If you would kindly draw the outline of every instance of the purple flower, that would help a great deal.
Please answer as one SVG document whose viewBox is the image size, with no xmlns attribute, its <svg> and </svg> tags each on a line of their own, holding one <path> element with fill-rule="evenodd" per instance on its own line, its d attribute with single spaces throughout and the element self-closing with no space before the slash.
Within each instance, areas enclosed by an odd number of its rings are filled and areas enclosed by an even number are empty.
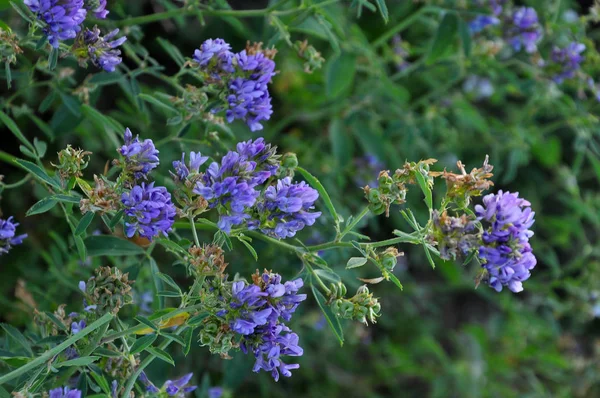
<svg viewBox="0 0 600 398">
<path fill-rule="evenodd" d="M 573 42 L 563 49 L 555 47 L 552 52 L 551 58 L 554 64 L 558 66 L 559 72 L 552 79 L 557 83 L 562 83 L 565 79 L 569 79 L 575 76 L 576 71 L 580 69 L 580 65 L 584 58 L 581 54 L 586 48 L 584 44 L 575 42 Z"/>
<path fill-rule="evenodd" d="M 244 212 L 253 207 L 260 193 L 255 187 L 263 183 L 277 172 L 279 165 L 276 149 L 265 143 L 263 139 L 253 140 L 237 144 L 237 151 L 230 151 L 222 158 L 221 163 L 213 162 L 208 168 L 201 180 L 197 182 L 193 192 L 201 196 L 208 201 L 210 208 L 217 208 L 220 215 L 219 228 L 229 234 L 231 227 L 244 223 L 250 216 Z"/>
<path fill-rule="evenodd" d="M 217 75 L 220 72 L 234 73 L 234 70 L 232 64 L 232 60 L 234 55 L 231 51 L 231 46 L 222 39 L 208 39 L 200 45 L 200 49 L 195 50 L 193 58 L 203 70 L 213 70 L 213 74 Z"/>
<path fill-rule="evenodd" d="M 105 19 L 110 12 L 106 9 L 107 4 L 107 0 L 84 0 L 84 7 L 89 11 L 93 13 L 94 17 L 101 19 Z"/>
<path fill-rule="evenodd" d="M 255 284 L 249 285 L 242 281 L 234 282 L 232 286 L 232 298 L 229 304 L 229 310 L 221 312 L 220 316 L 227 319 L 232 330 L 242 336 L 240 347 L 246 353 L 250 351 L 255 355 L 256 360 L 253 370 L 257 372 L 263 370 L 270 372 L 277 382 L 280 374 L 286 377 L 291 376 L 291 370 L 300 367 L 296 364 L 286 364 L 280 357 L 284 355 L 289 356 L 301 356 L 304 352 L 298 344 L 298 336 L 282 323 L 290 320 L 292 315 L 300 303 L 306 299 L 306 294 L 298 294 L 298 290 L 303 286 L 303 281 L 299 279 L 282 283 L 281 275 L 265 272 L 259 278 L 257 274 L 254 280 Z"/>
<path fill-rule="evenodd" d="M 6 220 L 0 218 L 0 256 L 8 253 L 13 246 L 17 245 L 22 244 L 24 239 L 29 236 L 26 234 L 16 235 L 16 228 L 20 224 L 13 222 L 13 217 L 10 217 Z"/>
<path fill-rule="evenodd" d="M 82 394 L 80 390 L 75 389 L 71 390 L 68 386 L 63 388 L 57 388 L 49 391 L 49 398 L 81 398 Z"/>
<path fill-rule="evenodd" d="M 112 41 L 112 39 L 118 34 L 119 29 L 115 29 L 103 37 L 100 35 L 100 31 L 96 26 L 92 30 L 86 29 L 83 31 L 75 52 L 82 61 L 90 60 L 94 65 L 108 72 L 113 72 L 118 65 L 122 62 L 121 53 L 117 48 L 123 44 L 128 39 L 124 36 Z"/>
<path fill-rule="evenodd" d="M 522 283 L 530 277 L 530 270 L 536 266 L 536 259 L 528 242 L 533 233 L 529 228 L 533 225 L 535 213 L 531 211 L 530 202 L 518 197 L 518 193 L 500 192 L 485 196 L 483 200 L 483 206 L 477 205 L 475 209 L 477 219 L 481 221 L 484 228 L 481 245 L 479 249 L 479 256 L 488 275 L 488 284 L 499 292 L 506 285 L 512 292 L 519 292 L 523 290 Z"/>
<path fill-rule="evenodd" d="M 474 34 L 478 33 L 484 30 L 486 27 L 491 26 L 497 25 L 501 22 L 497 17 L 493 16 L 485 15 L 480 15 L 475 18 L 469 22 L 468 26 L 471 33 Z"/>
<path fill-rule="evenodd" d="M 139 379 L 144 385 L 146 387 L 146 391 L 152 394 L 154 394 L 160 392 L 160 391 L 148 378 L 145 372 L 143 370 L 140 374 Z"/>
<path fill-rule="evenodd" d="M 249 54 L 244 50 L 236 54 L 231 52 L 231 46 L 222 39 L 208 39 L 194 53 L 193 59 L 198 65 L 199 69 L 207 75 L 212 83 L 217 83 L 223 91 L 227 102 L 212 109 L 214 113 L 226 109 L 226 118 L 229 123 L 236 119 L 240 119 L 247 123 L 252 132 L 263 129 L 261 122 L 269 119 L 272 113 L 271 98 L 267 87 L 275 73 L 275 62 L 269 58 L 261 51 Z"/>
<path fill-rule="evenodd" d="M 85 321 L 84 320 L 80 320 L 82 321 L 76 322 L 75 321 L 71 323 L 71 330 L 72 334 L 77 334 L 87 326 Z"/>
<path fill-rule="evenodd" d="M 537 44 L 540 40 L 543 32 L 539 24 L 538 17 L 535 9 L 528 7 L 520 7 L 515 10 L 512 19 L 512 24 L 509 28 L 508 32 L 509 36 L 508 40 L 515 51 L 520 51 L 523 47 L 527 53 L 534 53 L 537 49 Z"/>
<path fill-rule="evenodd" d="M 125 144 L 117 150 L 124 158 L 124 168 L 127 172 L 131 172 L 136 179 L 145 179 L 148 173 L 159 165 L 159 160 L 158 156 L 159 152 L 155 147 L 153 142 L 151 139 L 147 139 L 141 142 L 138 137 L 133 138 L 131 131 L 127 128 L 124 134 Z"/>
<path fill-rule="evenodd" d="M 189 175 L 191 170 L 192 173 L 195 174 L 199 173 L 199 169 L 201 165 L 205 163 L 209 158 L 205 156 L 201 156 L 200 152 L 190 152 L 189 169 L 185 162 L 185 153 L 182 153 L 181 161 L 173 161 L 173 166 L 175 170 L 175 176 L 181 181 L 185 180 Z"/>
<path fill-rule="evenodd" d="M 85 20 L 87 12 L 84 7 L 83 0 L 24 0 L 24 4 L 28 6 L 29 8 L 44 25 L 43 30 L 52 46 L 58 49 L 60 40 L 74 39 L 81 28 L 80 24 Z"/>
<path fill-rule="evenodd" d="M 163 387 L 166 393 L 170 396 L 180 397 L 184 397 L 184 394 L 191 392 L 197 389 L 197 386 L 187 386 L 193 376 L 193 373 L 188 373 L 190 374 L 185 375 L 179 379 L 175 380 L 176 381 L 167 380 Z"/>
<path fill-rule="evenodd" d="M 167 236 L 167 233 L 171 231 L 174 221 L 176 213 L 175 207 L 171 200 L 171 196 L 165 187 L 154 187 L 154 181 L 153 183 L 134 186 L 130 192 L 123 193 L 121 200 L 125 208 L 125 215 L 130 218 L 125 222 L 126 235 L 130 238 L 134 236 L 136 232 L 141 236 L 150 239 L 161 234 Z"/>
<path fill-rule="evenodd" d="M 256 205 L 257 214 L 256 219 L 261 221 L 258 225 L 250 225 L 251 229 L 259 228 L 264 233 L 278 238 L 283 239 L 295 236 L 296 232 L 302 229 L 306 226 L 311 226 L 322 213 L 309 211 L 314 209 L 314 202 L 318 199 L 319 193 L 304 182 L 296 183 L 292 183 L 290 176 L 278 181 L 276 186 L 270 186 L 266 189 Z"/>
<path fill-rule="evenodd" d="M 220 398 L 222 397 L 224 392 L 222 387 L 212 387 L 208 389 L 208 398 Z"/>
</svg>

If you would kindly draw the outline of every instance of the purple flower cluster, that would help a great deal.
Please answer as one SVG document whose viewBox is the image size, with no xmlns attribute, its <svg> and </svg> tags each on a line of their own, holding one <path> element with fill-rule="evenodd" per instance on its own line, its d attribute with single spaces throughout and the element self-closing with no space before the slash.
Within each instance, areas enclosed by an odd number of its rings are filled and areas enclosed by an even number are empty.
<svg viewBox="0 0 600 398">
<path fill-rule="evenodd" d="M 172 165 L 175 170 L 174 175 L 181 181 L 185 180 L 190 174 L 190 170 L 193 175 L 199 173 L 200 166 L 204 164 L 209 158 L 205 156 L 201 156 L 201 152 L 190 152 L 189 169 L 185 162 L 185 153 L 182 153 L 181 161 L 173 161 Z"/>
<path fill-rule="evenodd" d="M 537 13 L 532 7 L 520 7 L 515 10 L 512 16 L 511 25 L 508 29 L 508 41 L 515 51 L 520 51 L 523 47 L 527 53 L 534 53 L 537 49 L 537 44 L 541 39 L 543 32 L 542 28 L 540 26 Z"/>
<path fill-rule="evenodd" d="M 575 42 L 571 42 L 567 47 L 560 49 L 562 48 L 555 47 L 552 52 L 551 58 L 554 64 L 558 66 L 559 72 L 552 79 L 557 83 L 561 83 L 566 79 L 572 79 L 575 75 L 576 71 L 580 69 L 580 65 L 584 58 L 581 54 L 586 48 L 584 44 Z"/>
<path fill-rule="evenodd" d="M 80 390 L 74 389 L 73 390 L 68 387 L 63 387 L 65 388 L 57 388 L 49 391 L 49 398 L 80 398 L 82 397 L 82 393 Z"/>
<path fill-rule="evenodd" d="M 303 229 L 306 226 L 311 226 L 321 214 L 321 212 L 310 212 L 314 207 L 314 203 L 319 197 L 318 192 L 303 181 L 299 183 L 293 183 L 290 177 L 286 177 L 278 181 L 276 186 L 268 186 L 256 204 L 257 218 L 247 223 L 250 229 L 260 229 L 263 233 L 283 239 L 295 236 L 296 232 Z"/>
<path fill-rule="evenodd" d="M 217 110 L 226 109 L 226 118 L 229 123 L 236 119 L 242 119 L 250 128 L 252 132 L 263 129 L 261 122 L 270 119 L 272 112 L 271 98 L 268 89 L 268 85 L 275 74 L 275 63 L 262 52 L 258 51 L 249 55 L 246 50 L 233 54 L 230 45 L 221 39 L 209 39 L 204 42 L 199 49 L 195 51 L 193 58 L 197 63 L 200 69 L 208 74 L 213 81 L 221 83 L 226 89 L 227 103 Z"/>
<path fill-rule="evenodd" d="M 280 356 L 301 356 L 304 352 L 298 344 L 298 335 L 292 332 L 283 322 L 291 319 L 292 315 L 300 303 L 306 299 L 306 294 L 298 294 L 298 290 L 303 286 L 302 278 L 282 283 L 281 275 L 265 272 L 255 278 L 255 284 L 249 285 L 242 281 L 234 282 L 232 288 L 232 299 L 228 310 L 222 310 L 217 315 L 228 321 L 231 329 L 242 336 L 240 348 L 244 353 L 253 352 L 256 361 L 252 371 L 257 372 L 261 370 L 269 371 L 277 382 L 280 374 L 290 378 L 292 369 L 297 369 L 299 364 L 285 364 Z"/>
<path fill-rule="evenodd" d="M 13 222 L 13 217 L 10 217 L 6 220 L 0 219 L 0 256 L 8 253 L 13 246 L 17 245 L 22 244 L 24 239 L 29 235 L 26 234 L 16 235 L 16 228 L 20 224 Z"/>
<path fill-rule="evenodd" d="M 162 389 L 158 389 L 148 378 L 144 371 L 140 375 L 140 380 L 145 386 L 148 393 L 155 394 L 164 391 L 168 396 L 181 398 L 185 397 L 185 394 L 195 391 L 197 388 L 197 386 L 190 386 L 189 383 L 193 376 L 193 373 L 189 373 L 178 379 L 174 381 L 168 379 L 164 384 Z"/>
<path fill-rule="evenodd" d="M 59 48 L 59 40 L 66 40 L 75 38 L 77 34 L 81 29 L 81 25 L 86 17 L 87 11 L 84 7 L 84 0 L 25 0 L 24 3 L 39 19 L 45 23 L 44 32 L 47 36 L 50 43 L 54 48 Z"/>
<path fill-rule="evenodd" d="M 176 209 L 174 205 L 171 201 L 171 196 L 165 187 L 154 187 L 154 183 L 147 184 L 143 183 L 133 187 L 130 192 L 123 193 L 121 200 L 125 210 L 125 214 L 128 218 L 125 223 L 125 228 L 126 236 L 130 238 L 137 232 L 140 236 L 151 239 L 162 234 L 166 236 L 171 230 L 174 223 L 176 213 Z"/>
<path fill-rule="evenodd" d="M 498 292 L 506 285 L 512 292 L 519 292 L 523 290 L 522 282 L 530 278 L 530 270 L 536 266 L 536 260 L 528 239 L 534 234 L 529 228 L 533 225 L 535 213 L 531 210 L 530 203 L 524 199 L 518 197 L 518 193 L 500 192 L 485 196 L 483 200 L 483 206 L 477 205 L 475 209 L 477 219 L 481 221 L 484 228 L 481 245 L 479 249 L 479 256 L 488 275 L 488 284 Z"/>
<path fill-rule="evenodd" d="M 103 69 L 108 72 L 114 72 L 117 65 L 122 62 L 122 58 L 120 57 L 121 51 L 116 48 L 120 46 L 128 39 L 125 36 L 112 40 L 118 33 L 120 29 L 116 29 L 103 37 L 100 35 L 100 31 L 96 26 L 91 30 L 87 29 L 83 32 L 82 37 L 83 43 L 80 45 L 82 50 L 76 52 L 81 59 L 90 60 L 96 66 Z"/>
<path fill-rule="evenodd" d="M 193 192 L 205 198 L 208 202 L 210 207 L 219 209 L 220 219 L 218 223 L 218 227 L 229 234 L 232 226 L 240 225 L 250 217 L 245 211 L 255 204 L 260 192 L 255 188 L 263 183 L 277 172 L 279 165 L 275 152 L 276 148 L 266 143 L 260 138 L 256 140 L 238 143 L 236 151 L 230 151 L 222 158 L 221 163 L 213 162 L 203 176 L 201 181 L 197 182 Z"/>
<path fill-rule="evenodd" d="M 398 71 L 403 71 L 411 65 L 407 58 L 409 57 L 409 53 L 404 44 L 400 35 L 395 35 L 392 40 L 393 50 L 395 57 L 396 64 Z"/>
<path fill-rule="evenodd" d="M 141 142 L 137 136 L 133 138 L 132 133 L 128 127 L 124 133 L 125 145 L 118 149 L 118 151 L 124 158 L 124 170 L 127 172 L 132 173 L 136 179 L 146 179 L 147 174 L 159 165 L 159 152 L 150 138 Z"/>
</svg>

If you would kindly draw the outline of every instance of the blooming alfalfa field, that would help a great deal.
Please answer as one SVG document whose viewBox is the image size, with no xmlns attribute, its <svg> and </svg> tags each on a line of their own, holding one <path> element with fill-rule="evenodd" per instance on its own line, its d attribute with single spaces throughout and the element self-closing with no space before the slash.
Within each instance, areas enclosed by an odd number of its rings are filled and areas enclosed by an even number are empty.
<svg viewBox="0 0 600 398">
<path fill-rule="evenodd" d="M 600 1 L 587 0 L 0 0 L 0 398 L 9 397 L 547 397 L 600 397 L 600 191 L 600 42 Z"/>
</svg>

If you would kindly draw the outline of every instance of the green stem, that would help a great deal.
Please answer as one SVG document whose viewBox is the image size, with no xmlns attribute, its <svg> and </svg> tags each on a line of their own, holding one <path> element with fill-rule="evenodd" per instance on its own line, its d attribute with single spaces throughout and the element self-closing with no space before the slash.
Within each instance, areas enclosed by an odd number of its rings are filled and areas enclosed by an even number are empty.
<svg viewBox="0 0 600 398">
<path fill-rule="evenodd" d="M 111 322 L 107 322 L 103 325 L 102 325 L 98 331 L 88 344 L 81 352 L 80 356 L 85 357 L 90 356 L 93 352 L 99 345 L 100 341 L 107 331 Z M 70 367 L 66 373 L 61 376 L 57 382 L 57 385 L 62 385 L 66 383 L 77 370 L 77 367 Z"/>
<path fill-rule="evenodd" d="M 12 189 L 17 188 L 23 185 L 29 181 L 32 177 L 32 174 L 28 174 L 20 180 L 14 183 L 10 184 L 0 184 L 0 188 L 3 189 Z"/>
<path fill-rule="evenodd" d="M 427 6 L 421 8 L 406 18 L 401 22 L 397 25 L 385 32 L 375 40 L 372 44 L 373 48 L 378 48 L 384 44 L 395 35 L 399 33 L 408 27 L 424 14 L 428 12 L 437 11 L 436 9 Z"/>
<path fill-rule="evenodd" d="M 191 228 L 195 243 L 198 248 L 200 247 L 200 244 L 196 229 L 193 216 L 190 216 L 189 219 L 190 224 L 190 228 Z"/>
<path fill-rule="evenodd" d="M 141 330 L 147 328 L 147 326 L 141 324 L 136 326 L 129 328 L 123 331 L 117 332 L 110 334 L 102 339 L 101 344 L 106 344 L 104 343 L 110 342 L 123 336 L 129 335 Z M 196 309 L 200 309 L 204 306 L 201 304 L 197 304 L 192 306 L 178 309 L 170 312 L 162 316 L 151 320 L 158 323 L 163 320 L 171 318 L 177 315 L 182 313 L 189 312 Z"/>
<path fill-rule="evenodd" d="M 153 354 L 149 354 L 140 364 L 134 373 L 130 378 L 127 383 L 125 387 L 124 397 L 129 397 L 130 393 L 134 387 L 135 383 L 142 371 L 157 357 Z M 172 342 L 174 340 L 167 339 L 158 347 L 162 350 L 166 349 Z M 175 333 L 175 335 L 179 335 L 188 328 L 187 324 L 178 329 Z"/>
<path fill-rule="evenodd" d="M 368 206 L 361 211 L 345 229 L 340 235 L 338 239 L 337 240 L 341 241 L 345 235 L 352 231 L 352 230 L 369 212 L 370 211 Z"/>
<path fill-rule="evenodd" d="M 0 385 L 3 385 L 9 381 L 14 379 L 45 363 L 78 341 L 110 321 L 113 317 L 112 313 L 108 313 L 103 316 L 81 331 L 67 339 L 62 343 L 52 349 L 47 351 L 43 354 L 25 365 L 1 377 L 0 378 Z"/>
</svg>

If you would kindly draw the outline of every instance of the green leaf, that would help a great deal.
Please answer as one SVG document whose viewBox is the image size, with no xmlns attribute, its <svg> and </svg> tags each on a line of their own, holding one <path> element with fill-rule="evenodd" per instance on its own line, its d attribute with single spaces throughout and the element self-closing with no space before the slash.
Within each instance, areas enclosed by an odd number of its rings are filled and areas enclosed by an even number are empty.
<svg viewBox="0 0 600 398">
<path fill-rule="evenodd" d="M 18 139 L 31 151 L 35 151 L 34 147 L 25 137 L 14 121 L 6 114 L 0 110 L 0 120 L 13 134 Z"/>
<path fill-rule="evenodd" d="M 201 313 L 191 318 L 187 321 L 187 324 L 191 326 L 196 326 L 200 325 L 203 321 L 205 319 L 210 315 L 207 313 Z"/>
<path fill-rule="evenodd" d="M 158 332 L 159 331 L 159 327 L 151 321 L 148 319 L 142 316 L 136 316 L 134 319 L 143 324 Z"/>
<path fill-rule="evenodd" d="M 183 349 L 183 352 L 186 357 L 190 352 L 193 340 L 193 335 L 194 329 L 190 328 L 185 331 L 184 335 L 185 345 Z"/>
<path fill-rule="evenodd" d="M 34 355 L 29 343 L 27 340 L 19 330 L 12 326 L 4 323 L 0 324 L 9 336 L 10 336 L 25 349 L 29 356 L 33 357 Z"/>
<path fill-rule="evenodd" d="M 124 212 L 124 210 L 119 210 L 111 219 L 108 226 L 112 231 L 120 221 L 122 219 Z"/>
<path fill-rule="evenodd" d="M 81 107 L 82 113 L 96 123 L 95 124 L 99 129 L 104 130 L 108 128 L 115 132 L 122 133 L 126 130 L 120 123 L 113 119 L 109 117 L 102 114 L 94 108 L 84 104 Z"/>
<path fill-rule="evenodd" d="M 353 140 L 346 130 L 344 123 L 341 118 L 335 117 L 329 125 L 329 137 L 332 147 L 332 151 L 338 167 L 343 167 L 349 163 L 353 153 Z"/>
<path fill-rule="evenodd" d="M 250 243 L 238 236 L 238 240 L 243 244 L 246 246 L 246 247 L 250 252 L 255 260 L 256 261 L 258 261 L 258 255 L 256 251 Z"/>
<path fill-rule="evenodd" d="M 162 273 L 161 274 L 160 272 L 156 274 L 156 276 L 163 280 L 166 283 L 172 287 L 181 294 L 181 290 L 178 285 L 169 275 Z"/>
<path fill-rule="evenodd" d="M 341 221 L 343 221 L 342 219 L 338 214 L 329 195 L 319 180 L 303 168 L 299 167 L 296 170 L 304 177 L 309 184 L 319 192 L 321 198 L 324 202 L 336 225 Z"/>
<path fill-rule="evenodd" d="M 185 58 L 177 47 L 172 44 L 168 41 L 159 37 L 157 41 L 159 44 L 180 67 L 185 63 Z"/>
<path fill-rule="evenodd" d="M 425 62 L 430 65 L 441 58 L 443 58 L 449 51 L 452 45 L 455 43 L 458 31 L 459 19 L 455 12 L 449 12 L 444 15 L 433 40 L 433 43 Z"/>
<path fill-rule="evenodd" d="M 461 18 L 459 28 L 459 32 L 462 44 L 463 51 L 466 58 L 470 58 L 472 47 L 472 38 L 471 33 L 469 29 L 468 24 L 465 20 Z"/>
<path fill-rule="evenodd" d="M 147 334 L 142 337 L 137 339 L 131 347 L 130 350 L 130 354 L 134 355 L 143 351 L 151 345 L 152 345 L 157 338 L 157 334 Z"/>
<path fill-rule="evenodd" d="M 88 373 L 100 387 L 107 395 L 111 393 L 109 384 L 106 378 L 102 375 L 92 371 Z M 107 397 L 102 396 L 105 398 Z M 88 397 L 90 397 L 89 394 Z"/>
<path fill-rule="evenodd" d="M 81 116 L 81 110 L 80 112 L 81 104 L 74 96 L 60 92 L 60 96 L 63 102 L 63 103 L 67 108 L 74 116 L 79 117 Z"/>
<path fill-rule="evenodd" d="M 122 354 L 120 352 L 114 351 L 103 347 L 99 347 L 95 349 L 93 353 L 104 357 L 120 357 Z"/>
<path fill-rule="evenodd" d="M 47 145 L 44 141 L 40 140 L 36 137 L 35 139 L 34 137 L 34 146 L 36 150 L 37 154 L 40 158 L 43 158 L 46 153 L 47 149 Z"/>
<path fill-rule="evenodd" d="M 432 191 L 424 175 L 419 171 L 415 174 L 418 183 L 425 196 L 424 200 L 426 204 L 430 210 L 433 209 L 433 204 Z"/>
<path fill-rule="evenodd" d="M 79 205 L 80 204 L 81 198 L 77 196 L 67 195 L 57 194 L 59 195 L 53 195 L 52 198 L 60 202 L 75 204 Z"/>
<path fill-rule="evenodd" d="M 172 333 L 163 333 L 160 335 L 182 346 L 183 347 L 185 347 L 185 341 L 183 337 Z"/>
<path fill-rule="evenodd" d="M 424 244 L 423 246 L 425 251 L 426 256 L 429 262 L 433 269 L 435 269 L 435 263 L 430 253 L 430 251 L 428 247 Z"/>
<path fill-rule="evenodd" d="M 30 216 L 44 213 L 52 209 L 57 203 L 56 199 L 52 197 L 46 197 L 35 204 L 26 212 L 26 216 Z"/>
<path fill-rule="evenodd" d="M 380 11 L 382 17 L 386 24 L 388 23 L 389 19 L 389 14 L 387 6 L 385 0 L 376 0 L 377 5 Z"/>
<path fill-rule="evenodd" d="M 329 325 L 334 334 L 339 341 L 342 346 L 344 341 L 343 335 L 343 331 L 340 324 L 339 320 L 335 314 L 331 310 L 327 303 L 325 297 L 321 293 L 315 286 L 311 284 L 311 287 L 313 294 Z"/>
<path fill-rule="evenodd" d="M 80 220 L 78 224 L 74 233 L 76 235 L 83 235 L 91 223 L 93 219 L 95 214 L 94 213 L 90 211 L 85 214 Z"/>
<path fill-rule="evenodd" d="M 599 183 L 600 183 L 600 160 L 590 151 L 588 151 L 587 154 L 588 159 L 592 165 L 592 169 L 593 168 Z"/>
<path fill-rule="evenodd" d="M 342 53 L 341 55 L 330 60 L 327 65 L 326 72 L 326 93 L 328 98 L 335 98 L 347 93 L 353 85 L 356 72 L 356 59 L 354 55 L 346 53 Z"/>
<path fill-rule="evenodd" d="M 174 362 L 171 356 L 166 352 L 165 351 L 155 347 L 147 347 L 146 351 L 158 358 L 174 366 Z"/>
<path fill-rule="evenodd" d="M 49 318 L 51 322 L 61 330 L 65 332 L 67 331 L 67 329 L 63 322 L 58 319 L 53 313 L 45 311 L 44 314 Z"/>
<path fill-rule="evenodd" d="M 388 276 L 391 281 L 402 290 L 403 290 L 403 287 L 401 283 L 397 277 L 393 274 L 392 273 L 388 273 Z"/>
<path fill-rule="evenodd" d="M 156 241 L 158 244 L 162 246 L 169 251 L 174 252 L 172 253 L 186 255 L 187 251 L 178 244 L 177 243 L 165 238 L 157 238 Z"/>
<path fill-rule="evenodd" d="M 85 244 L 88 251 L 88 255 L 93 257 L 98 256 L 103 256 L 108 255 L 112 256 L 123 255 L 136 255 L 143 254 L 144 250 L 140 247 L 126 240 L 114 236 L 104 235 L 98 236 L 91 236 L 85 239 Z"/>
<path fill-rule="evenodd" d="M 88 256 L 87 255 L 87 249 L 85 244 L 82 238 L 81 237 L 76 235 L 75 237 L 74 235 L 74 239 L 78 253 L 82 262 L 85 262 Z"/>
<path fill-rule="evenodd" d="M 10 90 L 12 87 L 11 82 L 12 84 L 12 75 L 10 66 L 10 62 L 6 61 L 5 64 L 5 72 L 6 76 L 7 88 Z"/>
<path fill-rule="evenodd" d="M 25 146 L 24 145 L 20 145 L 19 148 L 20 152 L 27 156 L 28 157 L 33 159 L 37 159 L 38 158 L 37 154 L 30 150 Z"/>
<path fill-rule="evenodd" d="M 346 269 L 358 268 L 366 264 L 368 260 L 367 258 L 361 257 L 353 257 L 348 260 L 348 261 L 346 265 Z"/>
<path fill-rule="evenodd" d="M 109 85 L 117 83 L 124 79 L 124 77 L 121 73 L 114 71 L 116 72 L 102 72 L 94 75 L 89 81 L 90 84 L 94 84 L 100 86 Z"/>
<path fill-rule="evenodd" d="M 15 161 L 18 165 L 38 178 L 44 182 L 59 190 L 61 189 L 60 184 L 56 180 L 51 177 L 43 170 L 38 166 L 28 161 L 20 159 L 15 159 Z"/>
<path fill-rule="evenodd" d="M 157 106 L 158 107 L 166 110 L 170 112 L 173 112 L 178 113 L 177 109 L 170 104 L 163 102 L 156 98 L 152 96 L 143 93 L 138 95 L 139 98 L 145 101 Z"/>
<path fill-rule="evenodd" d="M 95 356 L 85 356 L 87 357 L 82 357 L 70 360 L 68 360 L 57 364 L 54 366 L 58 368 L 63 367 L 77 367 L 86 366 L 96 361 L 101 357 Z"/>
<path fill-rule="evenodd" d="M 157 274 L 160 273 L 156 261 L 151 257 L 147 260 L 149 261 L 150 269 L 154 284 L 154 293 L 156 294 L 163 289 L 163 284 L 161 279 L 157 277 Z M 159 308 L 164 309 L 165 304 L 165 300 L 163 297 L 159 297 Z"/>
<path fill-rule="evenodd" d="M 54 70 L 56 67 L 58 59 L 59 51 L 57 48 L 52 48 L 49 54 L 48 61 L 48 66 L 49 70 Z"/>
</svg>

